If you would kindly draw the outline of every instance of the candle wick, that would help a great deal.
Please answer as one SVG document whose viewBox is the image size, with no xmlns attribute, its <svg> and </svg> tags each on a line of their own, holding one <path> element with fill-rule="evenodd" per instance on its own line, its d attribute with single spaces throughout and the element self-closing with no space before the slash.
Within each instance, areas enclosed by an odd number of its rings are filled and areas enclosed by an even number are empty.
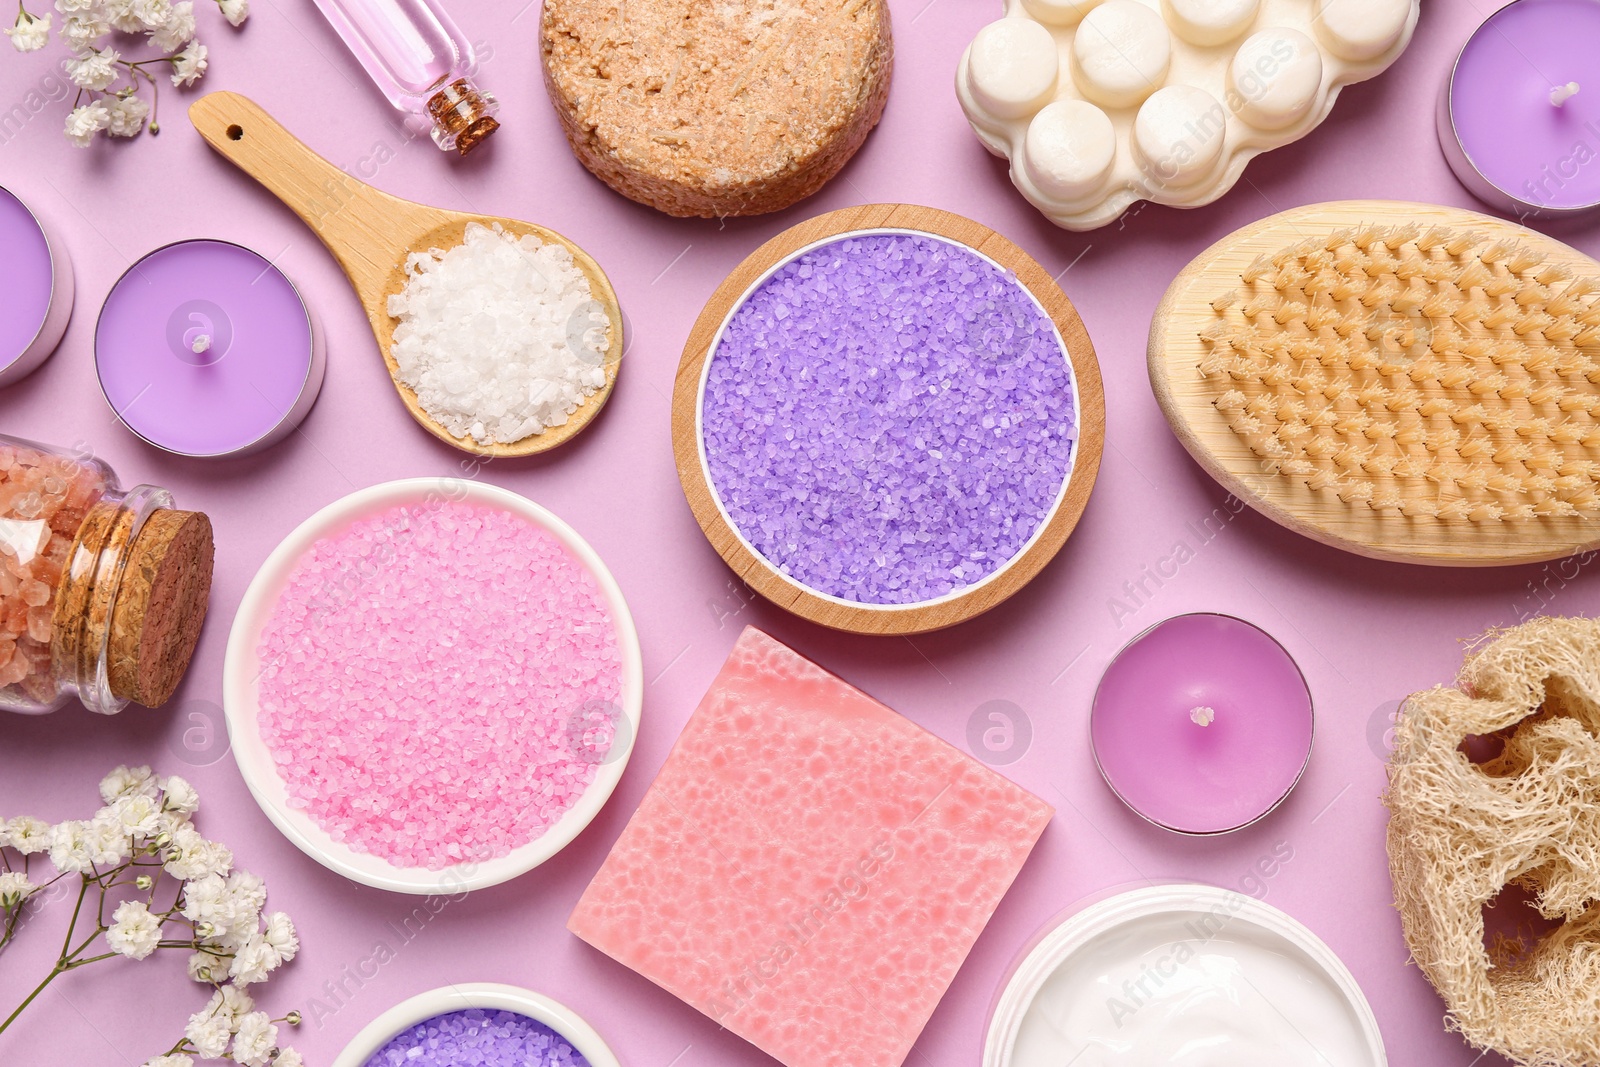
<svg viewBox="0 0 1600 1067">
<path fill-rule="evenodd" d="M 1563 107 L 1568 100 L 1579 93 L 1580 85 L 1575 80 L 1554 88 L 1550 91 L 1550 102 L 1557 108 Z"/>
<path fill-rule="evenodd" d="M 1207 727 L 1216 719 L 1216 711 L 1208 706 L 1196 706 L 1189 713 L 1190 719 L 1196 724 L 1202 727 Z"/>
<path fill-rule="evenodd" d="M 196 336 L 191 344 L 192 351 L 196 354 L 202 354 L 206 352 L 211 348 L 212 340 L 209 335 L 203 333 Z"/>
</svg>

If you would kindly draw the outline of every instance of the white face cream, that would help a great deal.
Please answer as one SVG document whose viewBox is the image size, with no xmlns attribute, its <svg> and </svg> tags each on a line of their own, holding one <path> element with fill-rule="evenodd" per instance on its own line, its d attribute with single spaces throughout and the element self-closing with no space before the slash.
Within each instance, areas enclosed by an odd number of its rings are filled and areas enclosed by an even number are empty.
<svg viewBox="0 0 1600 1067">
<path fill-rule="evenodd" d="M 1384 1067 L 1386 1059 L 1371 1012 L 1349 973 L 1319 940 L 1287 915 L 1248 896 L 1205 886 L 1160 886 L 1115 896 L 1078 913 L 1044 936 L 1014 973 L 997 1006 L 985 1050 L 985 1067 Z"/>
</svg>

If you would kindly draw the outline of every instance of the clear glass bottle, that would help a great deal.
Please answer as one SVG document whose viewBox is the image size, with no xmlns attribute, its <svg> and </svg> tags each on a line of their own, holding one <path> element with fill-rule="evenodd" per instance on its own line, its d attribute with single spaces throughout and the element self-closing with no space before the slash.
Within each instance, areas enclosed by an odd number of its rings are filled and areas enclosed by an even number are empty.
<svg viewBox="0 0 1600 1067">
<path fill-rule="evenodd" d="M 203 623 L 212 575 L 212 527 L 204 514 L 176 510 L 167 490 L 145 484 L 123 491 L 112 469 L 93 457 L 0 434 L 0 709 L 25 713 L 50 712 L 77 696 L 90 710 L 112 715 L 132 700 L 153 708 L 168 700 L 188 666 Z"/>
<path fill-rule="evenodd" d="M 430 121 L 433 140 L 442 149 L 467 154 L 498 128 L 496 98 L 472 83 L 477 68 L 473 47 L 436 0 L 315 0 L 317 5 L 395 108 Z"/>
</svg>

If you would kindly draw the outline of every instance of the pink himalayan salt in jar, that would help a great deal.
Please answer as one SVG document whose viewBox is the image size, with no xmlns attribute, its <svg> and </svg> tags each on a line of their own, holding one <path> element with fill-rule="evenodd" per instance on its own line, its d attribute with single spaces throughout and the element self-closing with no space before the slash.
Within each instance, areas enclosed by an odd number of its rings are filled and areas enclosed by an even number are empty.
<svg viewBox="0 0 1600 1067">
<path fill-rule="evenodd" d="M 91 710 L 112 715 L 131 701 L 154 707 L 168 700 L 186 670 L 203 624 L 211 579 L 214 547 L 210 522 L 204 514 L 176 510 L 168 491 L 144 484 L 124 492 L 111 469 L 98 459 L 0 435 L 0 708 L 25 714 L 51 711 L 77 696 Z"/>
</svg>

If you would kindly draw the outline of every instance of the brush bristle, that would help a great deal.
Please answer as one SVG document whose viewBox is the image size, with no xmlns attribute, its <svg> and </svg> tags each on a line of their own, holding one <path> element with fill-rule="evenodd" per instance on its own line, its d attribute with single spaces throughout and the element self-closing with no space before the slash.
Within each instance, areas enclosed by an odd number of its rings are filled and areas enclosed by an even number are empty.
<svg viewBox="0 0 1600 1067">
<path fill-rule="evenodd" d="M 1600 280 L 1583 276 L 1514 241 L 1410 223 L 1339 229 L 1257 257 L 1240 274 L 1240 286 L 1216 297 L 1198 371 L 1216 389 L 1215 408 L 1266 470 L 1354 507 L 1458 525 L 1596 516 L 1600 502 Z"/>
</svg>

